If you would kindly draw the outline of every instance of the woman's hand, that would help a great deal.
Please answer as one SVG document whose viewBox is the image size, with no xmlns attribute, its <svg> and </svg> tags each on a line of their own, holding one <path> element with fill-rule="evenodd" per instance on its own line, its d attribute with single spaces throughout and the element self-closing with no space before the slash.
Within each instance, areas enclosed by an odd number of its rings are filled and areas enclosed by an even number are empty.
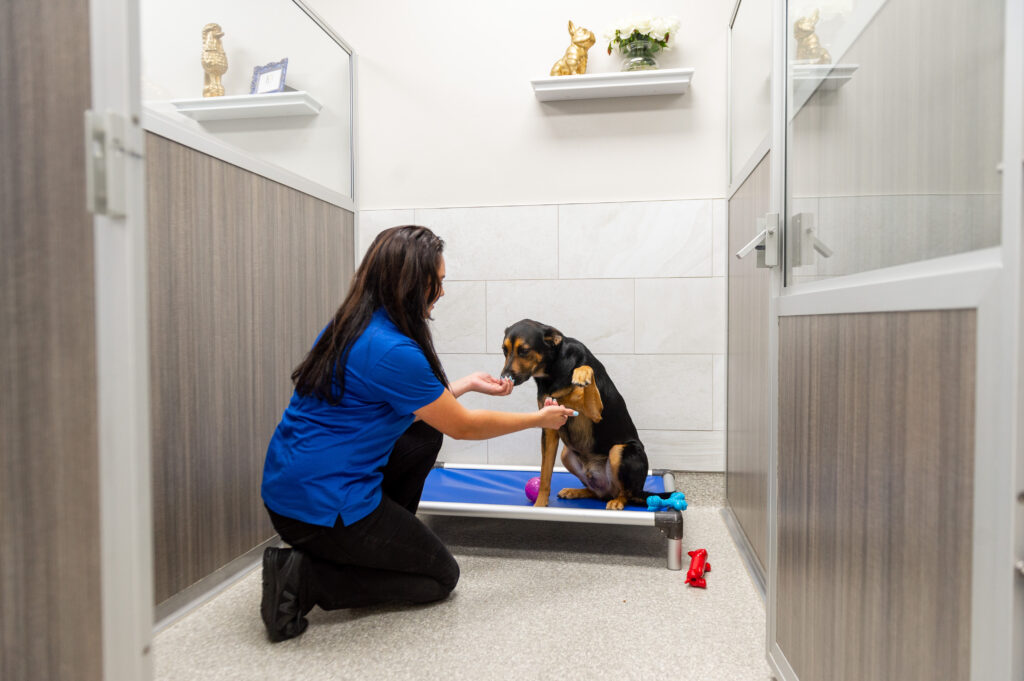
<svg viewBox="0 0 1024 681">
<path fill-rule="evenodd" d="M 485 372 L 481 371 L 469 375 L 451 384 L 453 394 L 457 397 L 469 391 L 495 396 L 505 396 L 511 393 L 514 385 L 510 379 L 498 379 Z"/>
<path fill-rule="evenodd" d="M 578 416 L 578 412 L 568 408 L 560 406 L 555 399 L 549 397 L 545 399 L 544 405 L 538 412 L 541 420 L 540 427 L 551 429 L 558 429 L 567 423 L 568 418 Z"/>
</svg>

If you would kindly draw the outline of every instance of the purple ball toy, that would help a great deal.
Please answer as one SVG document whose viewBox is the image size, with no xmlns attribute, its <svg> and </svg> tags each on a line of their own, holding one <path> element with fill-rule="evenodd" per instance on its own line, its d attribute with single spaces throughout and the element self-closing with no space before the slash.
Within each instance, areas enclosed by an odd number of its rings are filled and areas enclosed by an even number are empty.
<svg viewBox="0 0 1024 681">
<path fill-rule="evenodd" d="M 531 502 L 535 502 L 538 496 L 540 483 L 540 477 L 533 477 L 526 482 L 525 491 L 527 497 Z"/>
</svg>

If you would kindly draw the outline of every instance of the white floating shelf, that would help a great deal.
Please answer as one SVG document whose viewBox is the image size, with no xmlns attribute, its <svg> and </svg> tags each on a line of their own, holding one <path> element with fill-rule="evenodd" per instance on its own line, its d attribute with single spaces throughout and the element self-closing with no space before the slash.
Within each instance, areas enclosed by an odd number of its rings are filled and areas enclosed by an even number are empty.
<svg viewBox="0 0 1024 681">
<path fill-rule="evenodd" d="M 544 101 L 677 94 L 684 94 L 688 89 L 694 72 L 694 68 L 679 68 L 624 72 L 601 73 L 540 78 L 531 81 L 537 100 Z"/>
<path fill-rule="evenodd" d="M 850 80 L 859 65 L 853 64 L 792 64 L 791 70 L 794 94 L 804 100 L 817 90 L 836 90 Z"/>
<path fill-rule="evenodd" d="M 182 114 L 198 121 L 280 117 L 317 115 L 323 106 L 305 91 L 285 91 L 285 92 L 248 95 L 225 96 L 204 98 L 171 100 L 171 104 Z"/>
</svg>

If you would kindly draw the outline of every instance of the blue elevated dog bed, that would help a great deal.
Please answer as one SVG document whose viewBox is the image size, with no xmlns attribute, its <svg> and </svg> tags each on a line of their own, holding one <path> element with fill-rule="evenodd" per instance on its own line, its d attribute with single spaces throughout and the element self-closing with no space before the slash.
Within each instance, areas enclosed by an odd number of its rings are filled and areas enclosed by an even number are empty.
<svg viewBox="0 0 1024 681">
<path fill-rule="evenodd" d="M 645 507 L 629 506 L 620 511 L 607 510 L 603 501 L 592 499 L 558 499 L 557 492 L 565 487 L 582 487 L 580 481 L 572 474 L 561 468 L 556 468 L 552 476 L 551 491 L 548 507 L 534 507 L 524 493 L 527 480 L 539 475 L 539 467 L 456 464 L 442 464 L 432 470 L 427 478 L 419 507 L 420 514 L 464 516 L 648 526 L 659 527 L 668 537 L 668 569 L 679 570 L 682 566 L 682 545 L 683 523 L 681 512 L 675 509 L 648 511 Z M 648 476 L 644 491 L 655 493 L 675 490 L 671 473 L 656 472 Z"/>
</svg>

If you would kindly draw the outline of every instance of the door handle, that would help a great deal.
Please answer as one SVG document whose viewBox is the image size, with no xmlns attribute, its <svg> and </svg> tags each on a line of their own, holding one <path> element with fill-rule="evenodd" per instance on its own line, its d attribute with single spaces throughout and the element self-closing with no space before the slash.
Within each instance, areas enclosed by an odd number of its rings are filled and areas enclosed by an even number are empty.
<svg viewBox="0 0 1024 681">
<path fill-rule="evenodd" d="M 833 250 L 816 236 L 815 213 L 805 212 L 803 213 L 796 213 L 791 216 L 788 230 L 794 241 L 791 253 L 793 265 L 798 266 L 814 265 L 814 260 L 812 251 L 827 259 L 833 255 Z"/>
<path fill-rule="evenodd" d="M 822 242 L 812 233 L 808 235 L 810 237 L 812 244 L 814 250 L 824 257 L 827 258 L 832 256 L 833 252 L 829 247 Z"/>
<path fill-rule="evenodd" d="M 778 265 L 778 246 L 779 242 L 778 213 L 769 213 L 758 219 L 756 224 L 759 231 L 755 237 L 738 251 L 735 255 L 737 259 L 742 259 L 753 251 L 757 250 L 757 267 L 764 268 L 770 268 Z"/>
<path fill-rule="evenodd" d="M 753 250 L 758 247 L 763 247 L 762 245 L 767 233 L 767 229 L 763 228 L 764 220 L 763 218 L 758 218 L 757 225 L 760 229 L 759 233 L 747 244 L 738 251 L 735 255 L 737 259 L 741 259 L 749 254 Z"/>
</svg>

